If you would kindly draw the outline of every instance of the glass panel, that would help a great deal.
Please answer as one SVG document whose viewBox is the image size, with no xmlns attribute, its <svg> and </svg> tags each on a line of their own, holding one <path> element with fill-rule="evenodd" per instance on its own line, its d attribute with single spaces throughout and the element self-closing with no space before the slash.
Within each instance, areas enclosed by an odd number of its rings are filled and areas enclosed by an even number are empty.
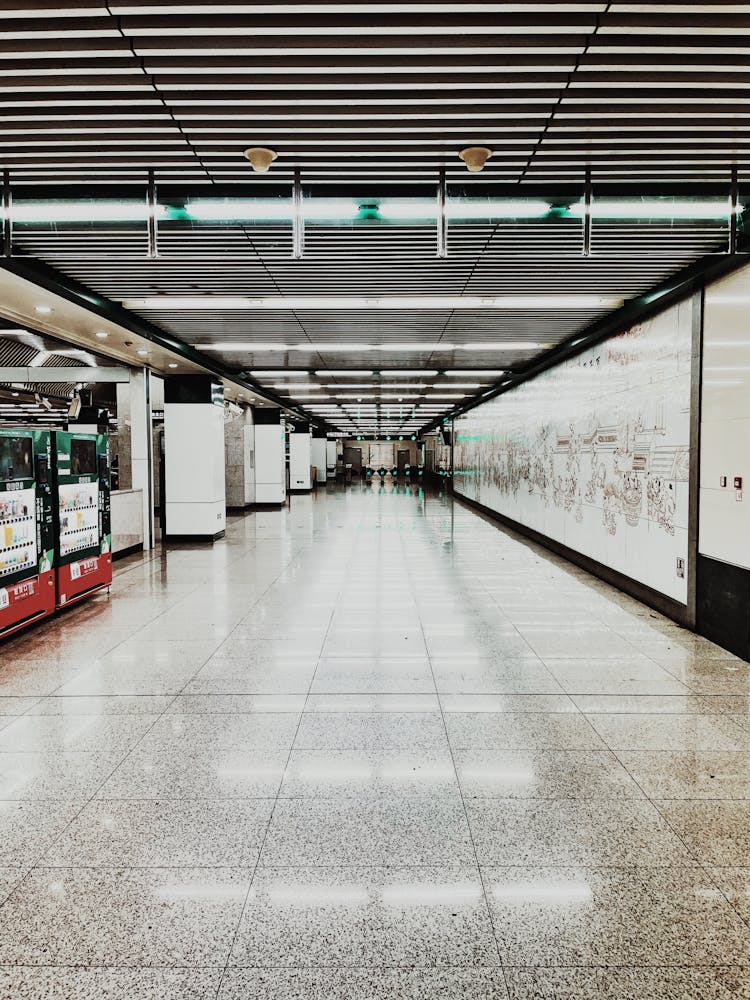
<svg viewBox="0 0 750 1000">
<path fill-rule="evenodd" d="M 28 437 L 0 437 L 0 480 L 4 481 L 22 479 L 29 479 L 33 477 L 32 466 L 33 456 L 32 439 Z"/>
<path fill-rule="evenodd" d="M 71 441 L 71 474 L 76 476 L 81 475 L 88 475 L 96 473 L 96 443 L 92 440 L 73 438 Z"/>
</svg>

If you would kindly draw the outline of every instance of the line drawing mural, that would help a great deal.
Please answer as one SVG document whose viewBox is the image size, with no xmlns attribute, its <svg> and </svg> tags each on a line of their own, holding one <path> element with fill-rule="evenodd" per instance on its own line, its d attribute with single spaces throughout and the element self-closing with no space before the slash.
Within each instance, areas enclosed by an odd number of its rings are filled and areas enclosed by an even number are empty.
<svg viewBox="0 0 750 1000">
<path fill-rule="evenodd" d="M 685 604 L 687 598 L 686 579 L 690 437 L 692 306 L 687 301 L 625 331 L 454 420 L 454 489 L 460 494 L 571 547 Z"/>
</svg>

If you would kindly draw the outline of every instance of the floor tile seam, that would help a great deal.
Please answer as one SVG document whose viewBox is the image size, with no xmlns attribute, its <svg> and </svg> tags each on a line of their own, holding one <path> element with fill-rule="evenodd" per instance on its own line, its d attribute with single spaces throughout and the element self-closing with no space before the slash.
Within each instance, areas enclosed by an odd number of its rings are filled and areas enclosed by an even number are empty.
<svg viewBox="0 0 750 1000">
<path fill-rule="evenodd" d="M 732 868 L 737 866 L 728 866 L 714 865 L 709 861 L 702 860 L 696 852 L 691 851 L 708 882 L 717 890 L 740 921 L 750 930 L 750 915 L 744 914 L 741 909 L 735 904 L 713 875 L 712 868 L 728 867 Z M 655 801 L 653 806 L 659 813 L 662 819 L 690 852 L 687 844 Z M 745 800 L 728 800 L 659 800 L 663 801 L 694 801 L 698 802 L 709 801 L 747 801 Z"/>
<path fill-rule="evenodd" d="M 548 862 L 544 864 L 534 864 L 520 860 L 511 863 L 487 860 L 479 860 L 477 870 L 491 869 L 534 870 L 540 869 L 560 871 L 583 870 L 614 872 L 632 872 L 638 870 L 645 872 L 657 872 L 679 870 L 694 871 L 703 867 L 697 862 L 681 861 L 677 863 L 641 862 L 603 863 L 582 862 L 573 859 L 563 862 Z M 422 870 L 433 871 L 437 869 L 444 871 L 465 872 L 468 867 L 474 867 L 470 862 L 452 863 L 436 860 L 426 862 L 416 861 L 393 863 L 343 863 L 337 861 L 326 864 L 306 862 L 302 864 L 266 863 L 261 860 L 256 868 L 258 872 L 266 870 L 283 870 L 289 872 L 301 870 L 342 871 L 369 868 L 385 871 Z"/>
<path fill-rule="evenodd" d="M 305 548 L 303 546 L 299 551 L 292 553 L 290 558 L 287 561 L 279 570 L 277 574 L 260 593 L 258 593 L 254 601 L 250 606 L 246 614 L 250 614 L 257 605 L 279 581 L 296 560 L 297 562 Z M 242 625 L 241 619 L 222 640 L 208 659 L 210 659 L 225 643 L 229 641 L 234 632 Z M 205 662 L 186 684 L 195 679 L 195 677 L 206 664 Z M 245 556 L 241 555 L 232 563 L 237 562 Z M 179 693 L 182 694 L 184 690 L 184 686 Z"/>
<path fill-rule="evenodd" d="M 438 705 L 443 731 L 452 763 L 454 775 L 457 783 L 463 813 L 468 833 L 475 864 L 482 888 L 482 896 L 489 926 L 491 930 L 497 958 L 499 965 L 502 971 L 502 956 L 491 908 L 487 896 L 482 878 L 479 859 L 473 832 L 469 819 L 468 811 L 460 780 L 450 739 L 432 662 L 429 647 L 427 646 L 424 626 L 420 616 L 419 623 L 426 649 L 435 692 L 438 697 Z M 509 984 L 503 970 L 503 978 L 506 994 L 510 996 Z M 407 567 L 407 575 L 413 586 L 413 579 L 411 570 Z"/>
<path fill-rule="evenodd" d="M 109 780 L 128 758 L 166 712 L 157 714 L 150 725 L 134 744 L 112 768 L 99 783 L 95 785 L 92 793 L 64 826 L 45 847 L 40 855 L 35 859 L 32 870 L 42 867 L 39 862 L 61 841 L 71 827 L 79 818 L 89 805 L 96 800 L 100 791 Z"/>
<path fill-rule="evenodd" d="M 12 718 L 21 718 L 30 714 L 32 710 L 49 696 L 47 695 L 41 695 L 39 696 L 34 695 L 30 696 L 1 696 L 4 697 L 17 697 L 21 698 L 30 697 L 36 699 L 25 710 Z M 1 729 L 6 727 L 0 727 Z"/>
<path fill-rule="evenodd" d="M 312 964 L 233 964 L 228 970 L 245 970 L 282 972 L 313 971 L 353 973 L 377 970 L 402 973 L 434 971 L 464 973 L 478 972 L 485 973 L 500 973 L 503 969 L 528 971 L 601 970 L 630 970 L 646 972 L 655 972 L 659 970 L 739 970 L 750 969 L 750 965 L 745 963 L 663 963 L 648 965 L 636 963 L 561 963 L 532 965 L 519 963 L 506 963 L 499 965 L 430 963 L 399 964 L 378 962 L 370 964 L 333 964 L 316 962 Z M 98 971 L 115 970 L 139 972 L 195 972 L 218 973 L 222 967 L 217 965 L 149 964 L 92 963 L 85 966 L 73 963 L 56 963 L 52 964 L 20 962 L 14 964 L 0 963 L 0 971 L 68 969 L 82 971 L 94 970 Z"/>
<path fill-rule="evenodd" d="M 0 899 L 0 915 L 2 912 L 3 908 L 23 885 L 31 875 L 35 869 L 33 863 L 29 863 L 22 865 L 2 866 L 14 870 L 18 869 L 23 873 L 15 883 L 5 898 Z"/>
<path fill-rule="evenodd" d="M 663 822 L 683 846 L 687 853 L 695 859 L 696 865 L 700 868 L 708 882 L 721 894 L 727 904 L 739 919 L 746 927 L 750 928 L 750 919 L 741 912 L 739 908 L 735 906 L 727 894 L 712 875 L 709 863 L 704 861 L 699 857 L 698 852 L 692 849 L 654 799 L 650 796 L 616 752 L 615 753 L 621 765 L 625 768 L 642 791 Z M 704 800 L 674 800 L 670 799 L 661 801 L 706 801 Z"/>
<path fill-rule="evenodd" d="M 302 709 L 299 714 L 295 731 L 292 737 L 284 766 L 281 772 L 274 799 L 259 848 L 255 864 L 227 955 L 226 961 L 218 982 L 214 1000 L 218 1000 L 225 978 L 230 967 L 232 955 L 252 890 L 256 873 L 261 863 L 263 853 L 279 799 L 279 795 L 304 715 L 304 710 L 309 698 L 311 688 L 322 656 L 320 651 L 310 679 Z M 335 607 L 329 614 L 326 636 L 329 632 L 335 611 Z M 277 582 L 283 574 L 283 569 L 273 583 Z M 337 597 L 342 593 L 340 587 Z M 290 562 L 297 558 L 295 555 Z M 274 584 L 269 584 L 269 589 Z M 324 639 L 321 649 L 325 643 Z"/>
</svg>

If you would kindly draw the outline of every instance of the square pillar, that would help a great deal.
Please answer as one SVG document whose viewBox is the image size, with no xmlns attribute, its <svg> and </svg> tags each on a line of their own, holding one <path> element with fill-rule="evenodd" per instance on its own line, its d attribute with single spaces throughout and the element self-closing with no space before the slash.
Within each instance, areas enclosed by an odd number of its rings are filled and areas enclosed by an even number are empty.
<svg viewBox="0 0 750 1000">
<path fill-rule="evenodd" d="M 311 464 L 316 470 L 316 482 L 319 484 L 325 484 L 327 476 L 326 470 L 327 462 L 327 436 L 325 431 L 315 428 L 313 432 L 311 444 Z"/>
<path fill-rule="evenodd" d="M 202 540 L 215 540 L 224 535 L 226 524 L 226 503 L 223 386 L 207 376 L 171 377 L 165 381 L 164 432 L 165 456 L 165 480 L 163 485 L 165 500 L 165 537 L 186 537 Z"/>
<path fill-rule="evenodd" d="M 228 418 L 225 423 L 226 504 L 229 510 L 243 510 L 255 502 L 255 430 L 252 409 L 246 408 L 240 413 L 235 413 Z"/>
<path fill-rule="evenodd" d="M 255 433 L 255 505 L 283 505 L 286 501 L 286 481 L 285 426 L 280 410 L 276 408 L 257 407 L 254 411 Z"/>
<path fill-rule="evenodd" d="M 154 477 L 152 435 L 152 382 L 149 368 L 131 369 L 129 382 L 117 384 L 117 418 L 118 430 L 117 439 L 120 485 L 121 490 L 142 490 L 142 502 L 143 548 L 149 549 L 154 547 Z"/>
<path fill-rule="evenodd" d="M 289 437 L 289 467 L 290 479 L 289 486 L 291 492 L 307 492 L 312 489 L 311 474 L 312 459 L 311 450 L 311 438 L 309 424 L 295 425 Z"/>
</svg>

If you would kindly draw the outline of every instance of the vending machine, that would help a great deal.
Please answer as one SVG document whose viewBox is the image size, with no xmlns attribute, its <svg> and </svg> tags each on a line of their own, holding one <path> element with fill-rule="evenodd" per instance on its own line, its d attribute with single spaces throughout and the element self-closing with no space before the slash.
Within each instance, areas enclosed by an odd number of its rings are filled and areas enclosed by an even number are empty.
<svg viewBox="0 0 750 1000">
<path fill-rule="evenodd" d="M 51 436 L 49 430 L 15 429 L 0 429 L 0 637 L 5 637 L 50 614 L 55 610 L 54 538 L 51 473 Z"/>
<path fill-rule="evenodd" d="M 66 606 L 110 585 L 112 578 L 108 435 L 57 431 L 53 436 L 55 552 L 57 607 Z"/>
</svg>

